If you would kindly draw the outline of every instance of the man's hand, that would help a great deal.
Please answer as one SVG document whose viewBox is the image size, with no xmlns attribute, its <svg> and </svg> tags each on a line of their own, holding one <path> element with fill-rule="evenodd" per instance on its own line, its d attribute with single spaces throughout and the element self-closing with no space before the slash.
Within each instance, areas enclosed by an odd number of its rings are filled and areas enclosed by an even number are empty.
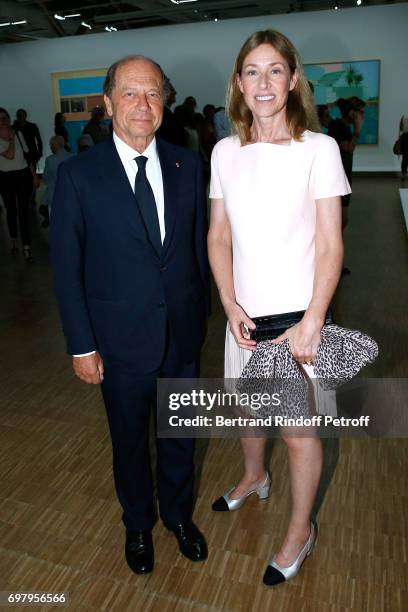
<svg viewBox="0 0 408 612">
<path fill-rule="evenodd" d="M 85 382 L 91 384 L 100 384 L 103 380 L 104 366 L 103 361 L 98 352 L 93 354 L 79 357 L 73 357 L 73 367 L 76 375 Z"/>
</svg>

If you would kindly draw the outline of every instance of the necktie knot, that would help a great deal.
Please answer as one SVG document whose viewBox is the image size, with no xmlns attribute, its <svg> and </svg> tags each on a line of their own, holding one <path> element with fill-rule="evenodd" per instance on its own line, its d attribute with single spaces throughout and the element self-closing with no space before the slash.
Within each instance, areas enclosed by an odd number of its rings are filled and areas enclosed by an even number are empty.
<svg viewBox="0 0 408 612">
<path fill-rule="evenodd" d="M 146 166 L 148 159 L 146 156 L 140 155 L 135 158 L 136 163 L 138 167 L 138 170 L 145 171 Z"/>
</svg>

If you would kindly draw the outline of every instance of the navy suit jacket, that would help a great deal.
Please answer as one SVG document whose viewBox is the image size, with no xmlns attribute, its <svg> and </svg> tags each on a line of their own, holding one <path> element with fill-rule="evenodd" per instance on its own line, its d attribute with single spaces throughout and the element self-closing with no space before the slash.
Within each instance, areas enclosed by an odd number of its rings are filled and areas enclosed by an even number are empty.
<svg viewBox="0 0 408 612">
<path fill-rule="evenodd" d="M 97 349 L 105 361 L 146 373 L 158 368 L 163 357 L 169 324 L 179 358 L 187 363 L 197 357 L 204 340 L 209 303 L 209 275 L 206 243 L 207 227 L 206 201 L 203 187 L 201 165 L 198 155 L 186 149 L 156 140 L 163 178 L 166 233 L 162 251 L 158 254 L 150 241 L 133 192 L 113 141 L 109 139 L 60 165 L 51 213 L 51 258 L 55 287 L 68 354 L 81 354 Z"/>
</svg>

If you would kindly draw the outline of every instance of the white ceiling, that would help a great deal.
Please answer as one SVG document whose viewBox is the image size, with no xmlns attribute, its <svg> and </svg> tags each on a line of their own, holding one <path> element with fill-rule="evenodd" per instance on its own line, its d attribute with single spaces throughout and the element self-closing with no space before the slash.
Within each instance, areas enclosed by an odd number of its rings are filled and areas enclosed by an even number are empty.
<svg viewBox="0 0 408 612">
<path fill-rule="evenodd" d="M 204 21 L 251 17 L 261 15 L 334 9 L 337 0 L 199 0 L 191 2 L 183 0 L 26 0 L 0 0 L 0 44 L 19 42 L 47 38 L 52 38 L 93 33 L 106 31 L 105 28 L 115 28 L 121 30 Z M 362 6 L 396 3 L 404 0 L 361 0 Z M 338 0 L 339 9 L 356 6 L 356 0 Z M 78 17 L 66 17 L 67 15 L 80 13 Z M 55 18 L 55 13 L 66 19 L 60 20 Z M 25 20 L 25 23 L 14 23 Z"/>
</svg>

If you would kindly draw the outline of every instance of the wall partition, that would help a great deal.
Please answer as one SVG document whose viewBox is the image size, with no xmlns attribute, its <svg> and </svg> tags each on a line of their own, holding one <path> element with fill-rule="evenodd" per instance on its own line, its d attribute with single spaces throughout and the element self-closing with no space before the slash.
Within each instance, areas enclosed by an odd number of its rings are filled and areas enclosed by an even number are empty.
<svg viewBox="0 0 408 612">
<path fill-rule="evenodd" d="M 4 45 L 0 46 L 0 82 L 8 85 L 1 90 L 0 105 L 7 107 L 12 115 L 18 107 L 28 108 L 30 120 L 37 122 L 46 141 L 53 133 L 53 116 L 55 112 L 53 77 L 56 73 L 96 71 L 93 76 L 102 76 L 108 66 L 122 56 L 141 53 L 150 56 L 161 64 L 177 90 L 177 103 L 181 103 L 186 95 L 195 95 L 200 109 L 207 103 L 222 105 L 225 97 L 225 89 L 236 54 L 245 39 L 253 32 L 260 29 L 273 28 L 280 30 L 291 39 L 299 50 L 304 63 L 324 65 L 334 62 L 346 67 L 356 62 L 380 60 L 380 85 L 377 123 L 378 131 L 378 142 L 357 147 L 354 165 L 356 170 L 376 172 L 398 170 L 398 159 L 392 152 L 401 115 L 408 114 L 408 81 L 405 77 L 408 52 L 408 37 L 406 31 L 408 20 L 408 3 L 400 4 L 342 9 L 259 17 L 131 30 Z M 92 87 L 86 92 L 74 91 L 60 98 L 66 98 L 69 112 L 76 108 L 76 100 L 87 99 L 82 103 L 86 113 L 89 109 L 87 97 L 101 93 Z M 342 86 L 339 80 L 336 87 Z"/>
</svg>

